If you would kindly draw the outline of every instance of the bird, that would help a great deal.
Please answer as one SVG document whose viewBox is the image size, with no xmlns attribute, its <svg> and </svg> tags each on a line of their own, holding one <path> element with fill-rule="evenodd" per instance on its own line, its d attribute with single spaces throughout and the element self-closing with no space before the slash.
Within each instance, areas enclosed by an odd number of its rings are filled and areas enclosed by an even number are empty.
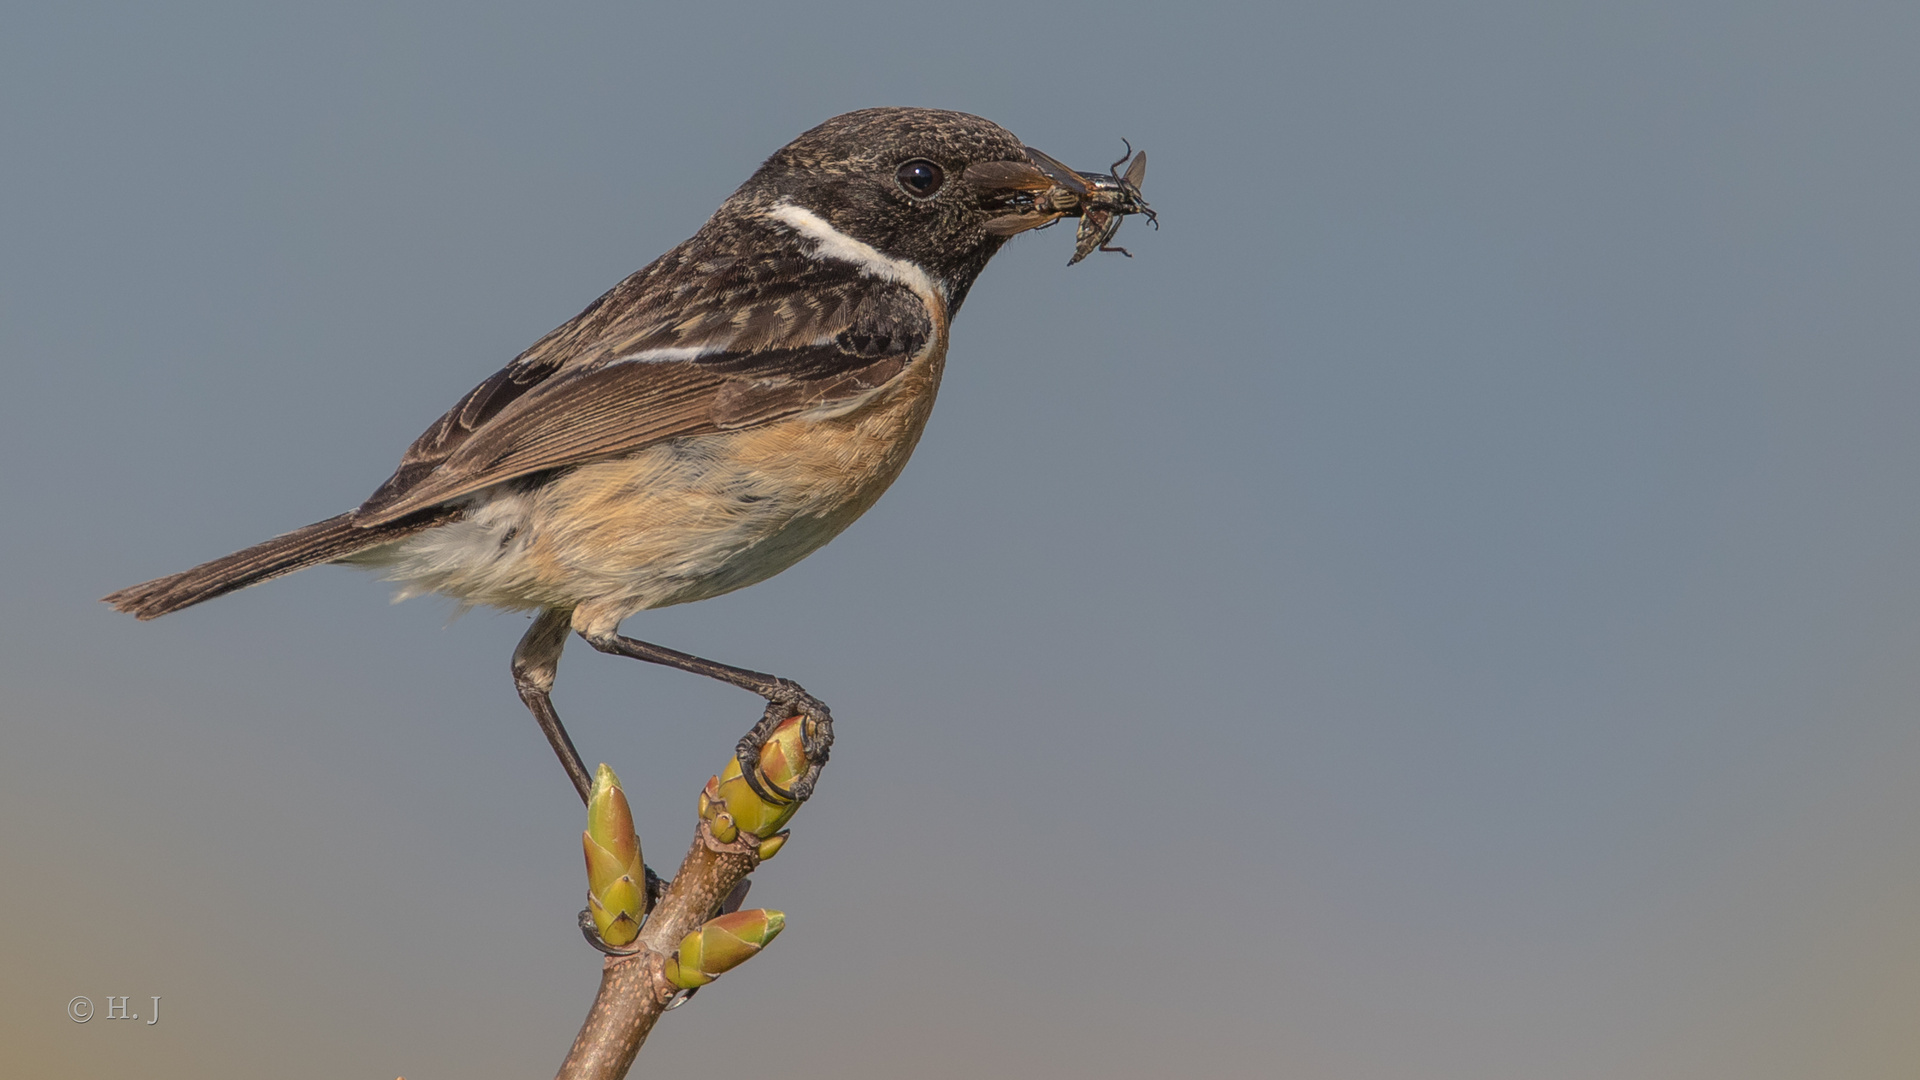
<svg viewBox="0 0 1920 1080">
<path fill-rule="evenodd" d="M 356 508 L 170 576 L 121 589 L 103 600 L 144 621 L 318 564 L 339 563 L 374 570 L 400 585 L 400 597 L 439 593 L 461 604 L 535 613 L 511 660 L 513 682 L 584 801 L 593 781 L 550 700 L 561 654 L 570 633 L 600 652 L 671 666 L 743 687 L 766 700 L 766 713 L 738 746 L 743 775 L 770 800 L 805 800 L 832 745 L 830 709 L 793 680 L 702 658 L 622 635 L 621 623 L 638 612 L 715 597 L 772 577 L 826 544 L 875 503 L 900 473 L 924 431 L 945 368 L 951 324 L 978 275 L 1011 236 L 1061 216 L 1034 195 L 1053 186 L 1019 139 L 996 123 L 963 112 L 894 106 L 842 113 L 805 132 L 769 157 L 691 237 L 626 278 L 465 395 L 408 447 L 393 474 Z M 801 716 L 809 769 L 787 789 L 774 786 L 752 768 L 765 737 L 787 717 Z"/>
</svg>

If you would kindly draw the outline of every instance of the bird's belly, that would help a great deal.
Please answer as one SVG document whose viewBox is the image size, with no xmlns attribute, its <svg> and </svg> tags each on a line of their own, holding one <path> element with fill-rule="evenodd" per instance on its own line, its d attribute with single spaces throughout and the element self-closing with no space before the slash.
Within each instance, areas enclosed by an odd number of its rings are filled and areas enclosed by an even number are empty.
<svg viewBox="0 0 1920 1080">
<path fill-rule="evenodd" d="M 576 607 L 575 626 L 606 624 L 609 629 L 636 611 L 716 596 L 771 577 L 824 545 L 873 504 L 899 474 L 920 436 L 933 403 L 943 356 L 919 361 L 861 403 L 832 416 L 803 415 L 744 430 L 669 440 L 622 458 L 580 466 L 532 483 L 505 483 L 476 497 L 463 519 L 401 541 L 362 560 L 385 566 L 388 578 L 406 583 L 401 596 L 437 591 L 470 604 L 511 608 Z"/>
</svg>

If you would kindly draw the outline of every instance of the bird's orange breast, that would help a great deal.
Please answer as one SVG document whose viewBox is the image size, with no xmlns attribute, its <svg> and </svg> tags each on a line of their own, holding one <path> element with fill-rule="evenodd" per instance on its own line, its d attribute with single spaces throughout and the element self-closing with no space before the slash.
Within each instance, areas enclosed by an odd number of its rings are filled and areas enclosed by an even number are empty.
<svg viewBox="0 0 1920 1080">
<path fill-rule="evenodd" d="M 583 465 L 549 481 L 531 494 L 522 567 L 536 580 L 540 606 L 579 605 L 575 628 L 622 619 L 635 611 L 711 597 L 766 579 L 818 549 L 863 514 L 898 477 L 925 429 L 944 369 L 944 339 L 895 378 L 860 401 L 730 432 L 670 440 L 617 460 Z"/>
</svg>

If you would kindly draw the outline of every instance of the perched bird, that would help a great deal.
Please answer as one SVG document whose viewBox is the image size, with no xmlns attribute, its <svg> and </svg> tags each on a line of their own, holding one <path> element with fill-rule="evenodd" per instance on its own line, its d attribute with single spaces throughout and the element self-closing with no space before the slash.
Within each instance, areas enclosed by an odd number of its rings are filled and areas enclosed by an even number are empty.
<svg viewBox="0 0 1920 1080">
<path fill-rule="evenodd" d="M 584 800 L 592 781 L 548 697 L 569 629 L 598 650 L 721 678 L 767 699 L 767 714 L 739 747 L 746 777 L 771 727 L 788 716 L 804 715 L 813 770 L 779 798 L 806 798 L 832 739 L 830 710 L 793 681 L 692 656 L 620 635 L 621 621 L 640 611 L 717 596 L 771 577 L 822 546 L 871 506 L 899 474 L 923 431 L 943 372 L 950 325 L 978 274 L 1010 235 L 1060 216 L 1034 212 L 1034 193 L 1050 186 L 1013 134 L 977 116 L 929 109 L 873 108 L 833 117 L 772 155 L 692 237 L 628 277 L 465 396 L 408 448 L 394 474 L 357 508 L 175 575 L 117 591 L 104 600 L 143 621 L 322 562 L 379 569 L 407 595 L 438 592 L 464 604 L 539 612 L 512 656 L 513 680 Z"/>
</svg>

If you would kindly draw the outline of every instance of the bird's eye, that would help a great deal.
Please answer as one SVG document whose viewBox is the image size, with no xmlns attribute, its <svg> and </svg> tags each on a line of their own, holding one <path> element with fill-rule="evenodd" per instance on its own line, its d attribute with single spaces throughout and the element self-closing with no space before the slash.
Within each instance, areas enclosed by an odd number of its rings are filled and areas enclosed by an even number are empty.
<svg viewBox="0 0 1920 1080">
<path fill-rule="evenodd" d="M 896 175 L 897 181 L 908 194 L 919 199 L 928 199 L 938 192 L 944 181 L 944 172 L 938 165 L 925 159 L 914 159 L 899 166 Z"/>
</svg>

